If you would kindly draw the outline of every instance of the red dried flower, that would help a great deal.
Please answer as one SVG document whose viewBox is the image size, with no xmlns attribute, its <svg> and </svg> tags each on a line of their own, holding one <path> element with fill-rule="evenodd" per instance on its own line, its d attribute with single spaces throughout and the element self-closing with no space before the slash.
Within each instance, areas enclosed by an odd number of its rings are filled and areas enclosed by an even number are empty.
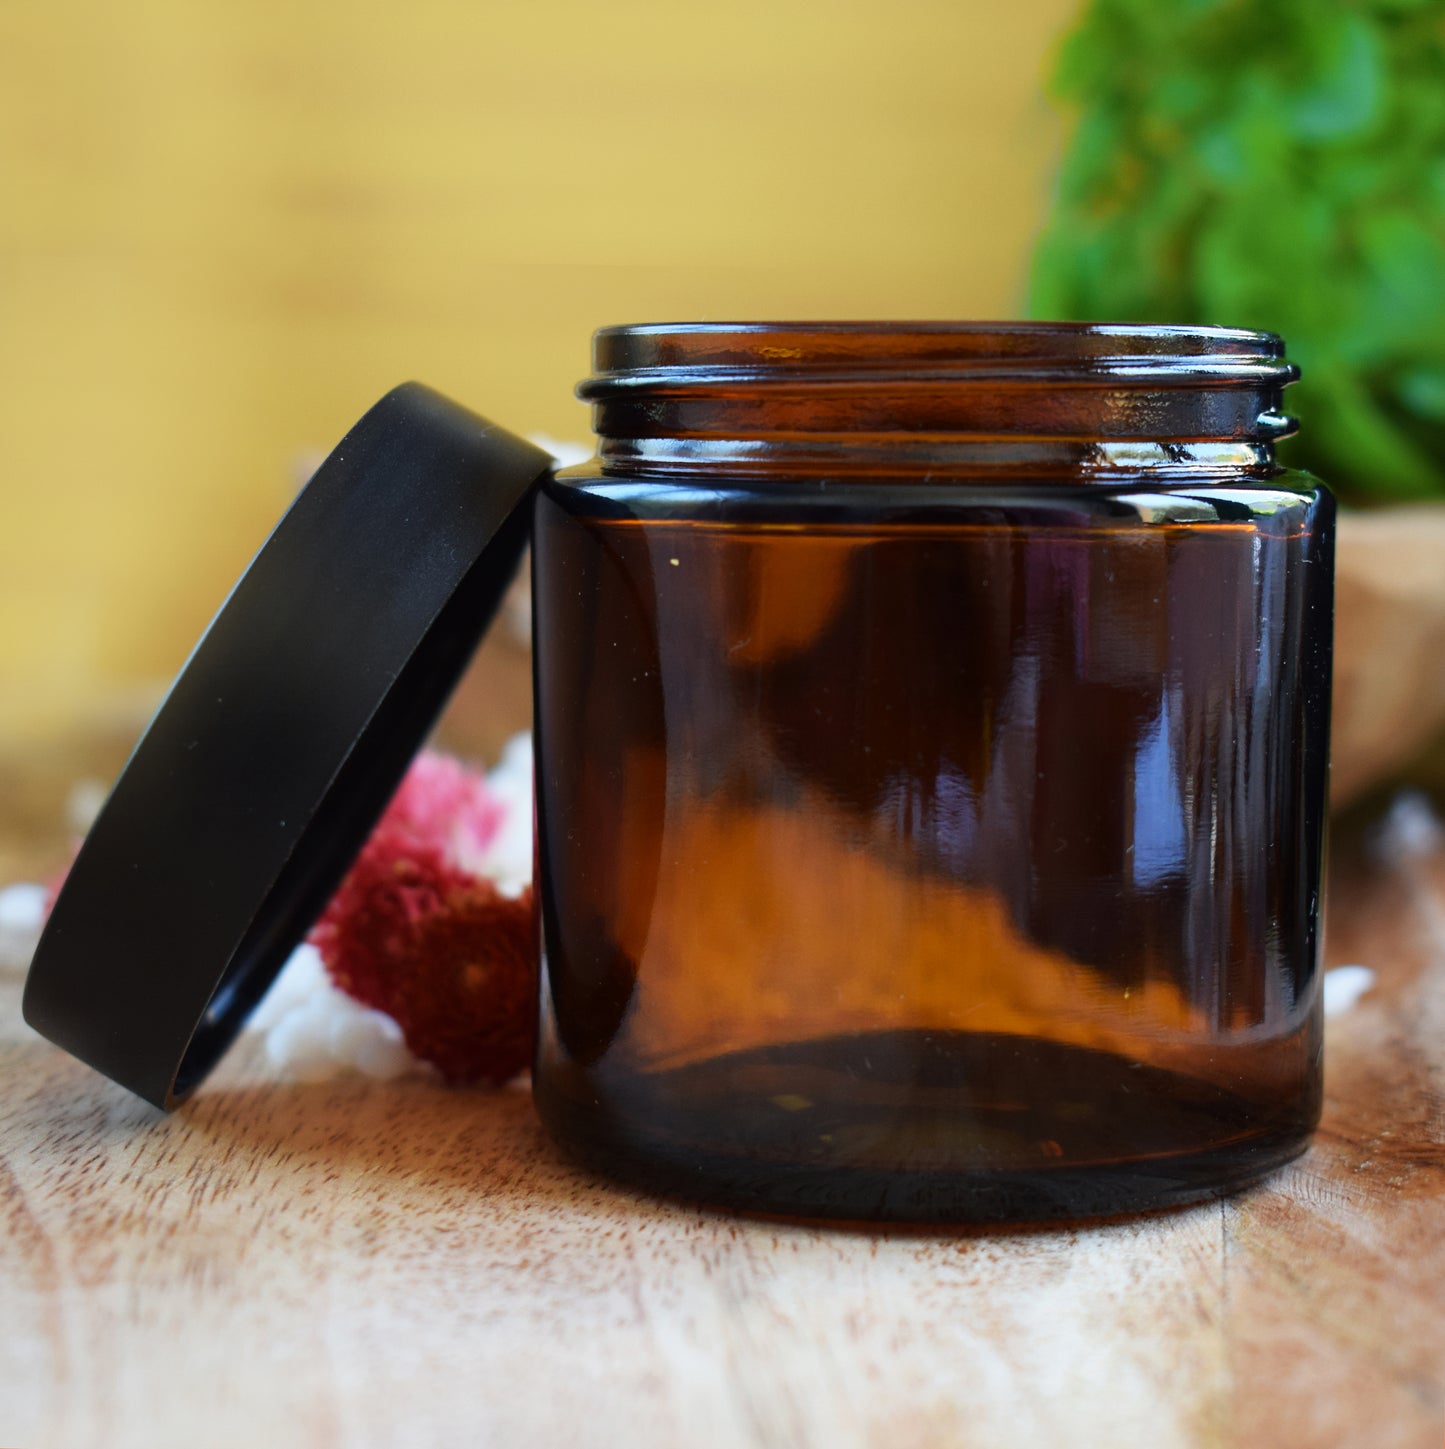
<svg viewBox="0 0 1445 1449">
<path fill-rule="evenodd" d="M 398 1023 L 411 1053 L 436 1065 L 448 1082 L 504 1082 L 530 1064 L 536 1029 L 537 957 L 530 888 L 515 900 L 502 895 L 491 881 L 472 872 L 461 861 L 480 854 L 501 823 L 502 807 L 486 790 L 486 781 L 441 756 L 423 755 L 413 766 L 396 797 L 310 935 L 336 985 L 362 1003 L 386 1013 Z"/>
</svg>

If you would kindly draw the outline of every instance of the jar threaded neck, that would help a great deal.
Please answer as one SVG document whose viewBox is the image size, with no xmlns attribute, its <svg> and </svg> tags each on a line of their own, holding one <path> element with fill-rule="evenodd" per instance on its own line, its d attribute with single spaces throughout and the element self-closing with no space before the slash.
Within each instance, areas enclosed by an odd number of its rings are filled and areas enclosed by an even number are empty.
<svg viewBox="0 0 1445 1449">
<path fill-rule="evenodd" d="M 577 390 L 592 405 L 602 462 L 652 471 L 724 468 L 766 473 L 813 468 L 876 470 L 880 459 L 911 473 L 942 466 L 954 472 L 1063 474 L 1274 471 L 1273 443 L 1296 426 L 1281 406 L 1282 389 L 1299 375 L 1275 334 L 1209 327 L 1014 322 L 1010 323 L 838 323 L 662 324 L 602 329 L 594 337 L 594 373 Z"/>
</svg>

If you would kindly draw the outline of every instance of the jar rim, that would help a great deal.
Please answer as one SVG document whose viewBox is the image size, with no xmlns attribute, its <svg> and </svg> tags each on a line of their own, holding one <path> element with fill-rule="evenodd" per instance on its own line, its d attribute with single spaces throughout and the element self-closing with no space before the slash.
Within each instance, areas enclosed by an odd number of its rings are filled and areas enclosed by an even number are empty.
<svg viewBox="0 0 1445 1449">
<path fill-rule="evenodd" d="M 901 321 L 655 323 L 603 328 L 593 336 L 594 373 L 576 391 L 592 408 L 603 466 L 648 471 L 744 469 L 771 474 L 841 468 L 890 467 L 1077 476 L 1094 468 L 1111 477 L 1138 465 L 1141 441 L 1162 449 L 1171 470 L 1274 472 L 1273 443 L 1296 428 L 1282 408 L 1282 389 L 1299 376 L 1276 333 L 1167 323 Z"/>
<path fill-rule="evenodd" d="M 604 327 L 593 334 L 593 375 L 578 385 L 577 394 L 588 402 L 646 389 L 670 391 L 742 382 L 764 386 L 827 382 L 1019 382 L 1188 387 L 1202 382 L 1287 385 L 1299 370 L 1285 359 L 1283 339 L 1271 332 L 1217 326 L 1138 323 L 1006 321 L 770 321 L 649 323 Z"/>
</svg>

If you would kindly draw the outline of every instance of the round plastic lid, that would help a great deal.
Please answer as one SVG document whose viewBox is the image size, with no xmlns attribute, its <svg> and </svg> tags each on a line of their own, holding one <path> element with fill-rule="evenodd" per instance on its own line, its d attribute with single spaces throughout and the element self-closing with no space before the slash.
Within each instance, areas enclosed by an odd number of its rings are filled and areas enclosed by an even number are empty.
<svg viewBox="0 0 1445 1449">
<path fill-rule="evenodd" d="M 159 1107 L 177 1106 L 212 1068 L 339 883 L 466 665 L 515 571 L 528 535 L 532 486 L 553 466 L 547 454 L 417 383 L 391 391 L 355 425 L 306 486 L 240 579 L 199 643 L 137 746 L 78 855 L 43 933 L 25 987 L 24 1018 L 44 1036 Z"/>
</svg>

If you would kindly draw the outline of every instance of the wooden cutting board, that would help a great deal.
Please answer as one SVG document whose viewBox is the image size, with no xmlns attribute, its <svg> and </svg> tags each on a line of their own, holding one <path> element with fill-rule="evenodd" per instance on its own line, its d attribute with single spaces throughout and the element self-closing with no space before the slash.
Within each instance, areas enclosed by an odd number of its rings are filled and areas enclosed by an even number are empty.
<svg viewBox="0 0 1445 1449">
<path fill-rule="evenodd" d="M 825 1449 L 1024 1446 L 1440 1449 L 1445 1418 L 1445 851 L 1425 851 L 1387 868 L 1359 847 L 1338 851 L 1330 895 L 1329 960 L 1368 963 L 1379 985 L 1329 1028 L 1326 1120 L 1310 1154 L 1263 1186 L 1222 1204 L 1111 1223 L 965 1232 L 857 1231 L 742 1220 L 632 1194 L 573 1169 L 546 1140 L 523 1088 L 489 1092 L 355 1081 L 312 1087 L 277 1082 L 243 1047 L 180 1113 L 165 1119 L 32 1036 L 19 1020 L 20 972 L 0 971 L 0 1444 L 11 1449 L 374 1446 L 517 1446 L 521 1449 L 771 1446 Z"/>
</svg>

